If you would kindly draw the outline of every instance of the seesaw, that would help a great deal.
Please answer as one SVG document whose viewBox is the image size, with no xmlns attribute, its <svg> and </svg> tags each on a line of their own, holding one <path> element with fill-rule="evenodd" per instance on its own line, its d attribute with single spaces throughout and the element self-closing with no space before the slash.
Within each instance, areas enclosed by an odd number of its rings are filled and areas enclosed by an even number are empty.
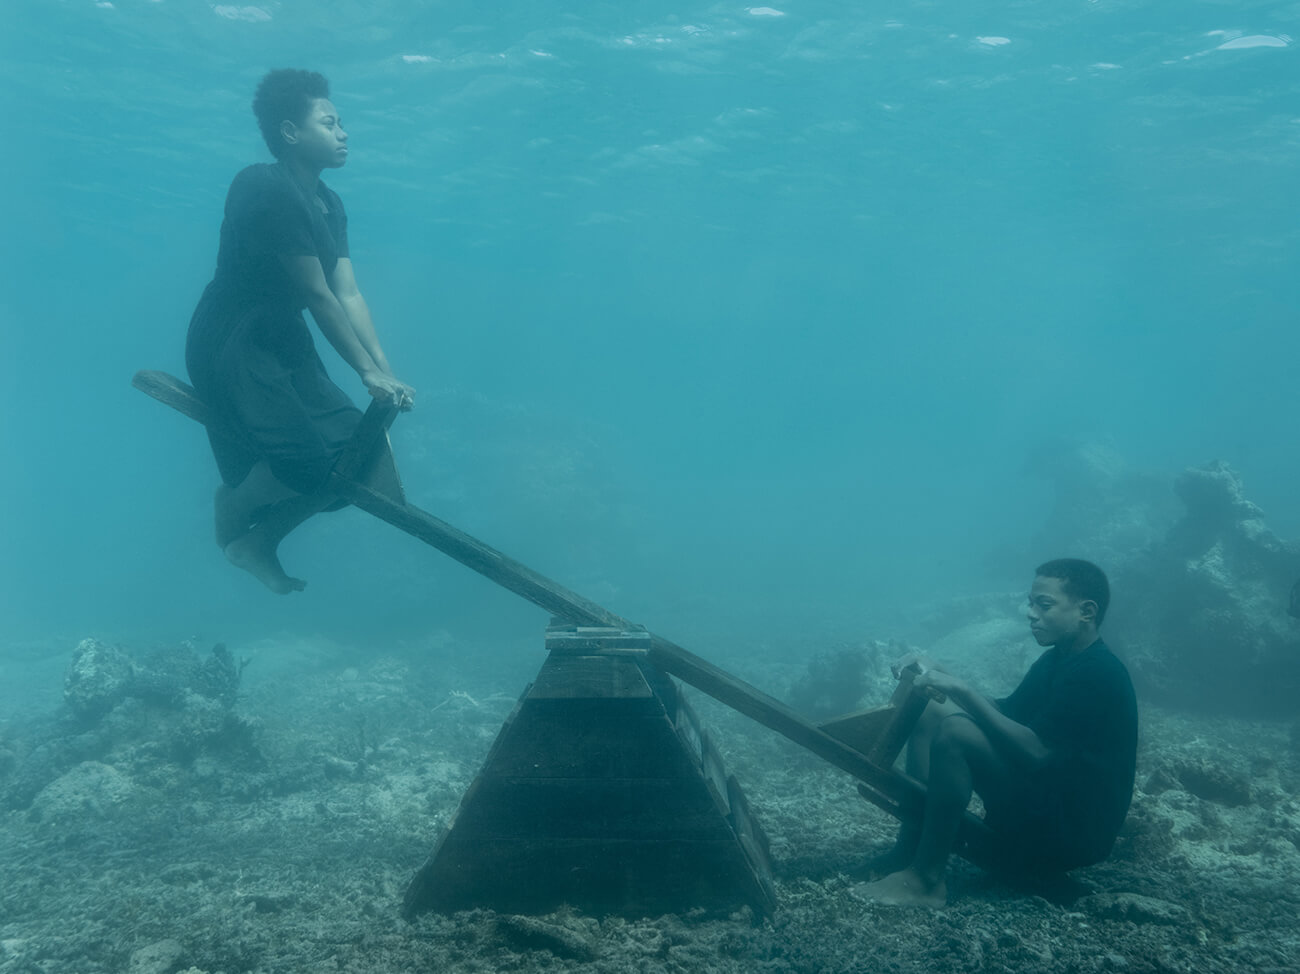
<svg viewBox="0 0 1300 974">
<path fill-rule="evenodd" d="M 860 795 L 899 820 L 920 815 L 925 787 L 893 766 L 928 701 L 905 671 L 887 705 L 817 723 L 686 649 L 586 599 L 406 501 L 386 433 L 397 415 L 395 406 L 372 402 L 323 489 L 437 549 L 553 615 L 545 636 L 547 659 L 505 723 L 453 819 L 405 891 L 404 915 L 482 907 L 511 912 L 544 912 L 565 904 L 603 913 L 650 914 L 699 908 L 719 912 L 747 904 L 763 915 L 776 908 L 768 844 L 734 776 L 726 774 L 717 750 L 671 676 L 768 727 L 857 779 Z M 164 372 L 140 371 L 132 381 L 137 388 L 206 426 L 217 422 L 189 385 Z M 989 831 L 979 818 L 967 812 L 954 851 L 978 865 L 988 865 Z"/>
</svg>

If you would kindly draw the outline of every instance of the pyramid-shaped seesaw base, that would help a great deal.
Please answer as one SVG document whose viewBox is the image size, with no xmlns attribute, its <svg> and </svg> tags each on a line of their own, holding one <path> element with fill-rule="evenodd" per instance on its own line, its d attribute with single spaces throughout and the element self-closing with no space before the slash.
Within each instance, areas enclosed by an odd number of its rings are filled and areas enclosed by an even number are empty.
<svg viewBox="0 0 1300 974">
<path fill-rule="evenodd" d="M 483 908 L 515 913 L 546 913 L 565 904 L 595 914 L 648 915 L 697 909 L 727 913 L 747 904 L 760 915 L 770 913 L 775 904 L 766 837 L 755 823 L 735 778 L 727 776 L 717 753 L 675 683 L 644 660 L 649 637 L 645 631 L 583 628 L 557 623 L 547 630 L 549 657 L 508 718 L 451 823 L 405 892 L 404 915 Z"/>
</svg>

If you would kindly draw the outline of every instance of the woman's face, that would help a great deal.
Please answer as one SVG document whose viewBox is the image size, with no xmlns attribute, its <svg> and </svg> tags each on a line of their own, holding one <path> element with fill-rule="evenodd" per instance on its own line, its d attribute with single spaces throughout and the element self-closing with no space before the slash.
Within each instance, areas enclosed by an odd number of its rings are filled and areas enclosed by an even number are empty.
<svg viewBox="0 0 1300 974">
<path fill-rule="evenodd" d="M 281 129 L 290 153 L 299 161 L 314 169 L 340 168 L 346 164 L 348 152 L 347 143 L 348 138 L 335 107 L 328 99 L 313 99 L 303 120 L 296 124 L 289 121 L 282 123 Z"/>
</svg>

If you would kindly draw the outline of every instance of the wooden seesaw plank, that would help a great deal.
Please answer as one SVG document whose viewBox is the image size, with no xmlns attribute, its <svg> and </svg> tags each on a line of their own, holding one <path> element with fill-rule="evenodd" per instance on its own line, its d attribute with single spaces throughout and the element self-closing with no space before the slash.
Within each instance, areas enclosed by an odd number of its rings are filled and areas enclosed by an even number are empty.
<svg viewBox="0 0 1300 974">
<path fill-rule="evenodd" d="M 460 530 L 381 488 L 361 480 L 385 444 L 386 432 L 399 411 L 393 406 L 372 401 L 350 443 L 336 464 L 325 489 L 446 554 L 489 579 L 551 613 L 585 625 L 633 628 L 631 623 L 528 568 Z M 163 372 L 141 371 L 132 379 L 135 387 L 203 424 L 216 423 L 191 386 Z"/>
<path fill-rule="evenodd" d="M 354 505 L 439 550 L 506 589 L 561 618 L 582 625 L 631 630 L 634 624 L 538 573 L 440 519 L 405 501 L 399 486 L 395 494 L 373 470 L 388 456 L 386 433 L 398 412 L 395 406 L 372 401 L 355 434 L 331 474 L 326 490 L 346 498 Z M 926 791 L 920 782 L 879 764 L 772 697 L 665 638 L 651 634 L 647 661 L 796 743 L 858 779 L 863 796 L 898 819 L 919 814 Z M 141 370 L 132 380 L 135 387 L 201 423 L 215 422 L 191 386 L 165 373 Z M 961 827 L 957 852 L 980 865 L 989 832 L 981 820 L 968 813 Z"/>
<path fill-rule="evenodd" d="M 151 370 L 140 370 L 133 376 L 132 385 L 145 393 L 205 426 L 215 422 L 206 405 L 200 400 L 192 387 L 167 373 Z"/>
<path fill-rule="evenodd" d="M 626 629 L 633 628 L 630 622 L 545 577 L 449 524 L 411 504 L 398 504 L 369 486 L 334 475 L 332 485 L 354 505 L 437 549 L 501 586 L 555 615 L 581 624 Z"/>
</svg>

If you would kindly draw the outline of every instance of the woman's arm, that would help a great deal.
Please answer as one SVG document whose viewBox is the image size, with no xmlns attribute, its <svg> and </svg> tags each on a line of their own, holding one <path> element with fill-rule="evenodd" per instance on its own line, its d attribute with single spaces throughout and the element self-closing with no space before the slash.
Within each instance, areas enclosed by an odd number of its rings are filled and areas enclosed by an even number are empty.
<svg viewBox="0 0 1300 974">
<path fill-rule="evenodd" d="M 392 371 L 380 344 L 367 303 L 358 288 L 350 258 L 339 258 L 330 280 L 330 288 L 337 297 L 347 315 L 357 339 L 378 367 L 390 375 Z"/>
<path fill-rule="evenodd" d="M 355 370 L 373 397 L 382 401 L 391 401 L 403 408 L 409 408 L 413 390 L 392 376 L 379 349 L 381 362 L 377 360 L 359 337 L 351 317 L 326 280 L 320 261 L 315 257 L 282 257 L 281 261 L 303 295 L 306 304 L 322 333 L 347 364 Z M 373 325 L 369 332 L 373 339 Z"/>
</svg>

